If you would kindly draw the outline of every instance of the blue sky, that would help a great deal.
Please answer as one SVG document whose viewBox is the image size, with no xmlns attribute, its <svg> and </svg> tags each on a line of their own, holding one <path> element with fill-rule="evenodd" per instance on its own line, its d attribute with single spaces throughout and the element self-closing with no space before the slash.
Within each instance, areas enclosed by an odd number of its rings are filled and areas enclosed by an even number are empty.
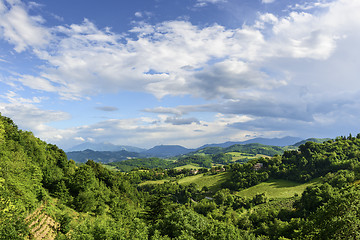
<svg viewBox="0 0 360 240">
<path fill-rule="evenodd" d="M 207 143 L 244 140 L 256 137 L 332 137 L 359 133 L 358 120 L 360 116 L 359 46 L 360 38 L 360 0 L 308 0 L 295 1 L 273 0 L 160 0 L 104 1 L 88 0 L 36 1 L 0 0 L 0 114 L 11 117 L 22 129 L 31 131 L 40 138 L 64 148 L 85 142 L 105 142 L 149 148 L 161 144 L 178 144 L 188 147 L 197 147 Z"/>
</svg>

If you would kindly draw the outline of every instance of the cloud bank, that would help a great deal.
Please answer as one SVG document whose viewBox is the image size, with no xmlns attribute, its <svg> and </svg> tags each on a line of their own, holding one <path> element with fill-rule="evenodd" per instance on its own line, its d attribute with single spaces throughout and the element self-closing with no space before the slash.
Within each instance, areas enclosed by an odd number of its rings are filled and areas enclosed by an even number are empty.
<svg viewBox="0 0 360 240">
<path fill-rule="evenodd" d="M 272 13 L 261 13 L 253 25 L 242 24 L 237 28 L 227 28 L 221 25 L 197 26 L 189 21 L 173 20 L 152 25 L 145 22 L 138 22 L 129 32 L 117 33 L 108 28 L 100 29 L 90 20 L 85 19 L 80 23 L 48 27 L 42 17 L 29 14 L 28 6 L 19 1 L 0 1 L 0 37 L 14 48 L 15 52 L 29 52 L 43 63 L 38 74 L 18 73 L 2 81 L 10 85 L 14 84 L 40 91 L 56 94 L 63 100 L 83 100 L 102 94 L 130 91 L 149 93 L 161 99 L 167 96 L 189 96 L 203 99 L 209 102 L 203 105 L 147 108 L 143 112 L 157 114 L 152 120 L 139 118 L 135 119 L 114 120 L 67 130 L 78 139 L 110 137 L 115 128 L 123 138 L 130 142 L 138 136 L 131 137 L 131 133 L 143 132 L 145 141 L 153 141 L 157 138 L 169 140 L 190 138 L 196 136 L 198 143 L 210 136 L 214 137 L 234 129 L 243 130 L 237 137 L 257 131 L 263 134 L 290 134 L 299 135 L 306 128 L 315 129 L 321 126 L 325 128 L 318 134 L 325 134 L 325 129 L 335 128 L 351 132 L 357 127 L 349 124 L 347 129 L 339 127 L 343 118 L 337 117 L 338 112 L 349 119 L 360 117 L 354 110 L 359 104 L 357 98 L 359 86 L 358 75 L 358 43 L 360 39 L 360 20 L 358 16 L 360 2 L 351 0 L 321 1 L 311 4 L 289 6 L 289 13 L 285 16 L 277 16 Z M 201 120 L 194 114 L 204 112 L 229 116 L 239 116 L 247 121 L 231 122 L 221 125 L 219 120 Z M 46 115 L 48 120 L 40 122 L 44 128 L 47 122 L 65 119 L 67 114 L 56 112 L 43 113 L 32 104 L 22 110 L 35 120 L 39 117 L 29 114 L 30 109 Z M 8 102 L 2 106 L 2 112 L 15 116 L 16 104 Z M 200 1 L 196 4 L 220 3 L 225 1 Z M 99 107 L 103 111 L 113 111 L 118 109 L 109 107 Z M 208 126 L 216 126 L 220 131 L 210 131 Z M 125 129 L 117 127 L 126 123 L 130 127 Z M 262 1 L 267 4 L 273 1 Z"/>
</svg>

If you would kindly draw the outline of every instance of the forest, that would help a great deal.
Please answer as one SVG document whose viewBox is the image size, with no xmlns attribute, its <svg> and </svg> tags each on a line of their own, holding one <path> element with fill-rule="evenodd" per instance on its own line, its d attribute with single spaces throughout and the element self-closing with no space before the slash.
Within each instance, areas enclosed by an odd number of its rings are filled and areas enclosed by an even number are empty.
<svg viewBox="0 0 360 240">
<path fill-rule="evenodd" d="M 360 133 L 356 136 L 341 136 L 323 143 L 307 142 L 294 149 L 269 157 L 253 158 L 245 162 L 231 162 L 224 153 L 215 152 L 211 157 L 207 155 L 187 156 L 179 160 L 182 164 L 193 163 L 200 164 L 196 174 L 205 176 L 209 179 L 227 175 L 217 188 L 199 187 L 194 181 L 183 185 L 180 180 L 192 175 L 191 169 L 180 169 L 170 165 L 154 168 L 147 168 L 144 161 L 144 169 L 132 168 L 126 172 L 118 171 L 91 160 L 81 164 L 67 159 L 64 151 L 35 137 L 31 132 L 20 130 L 11 119 L 0 115 L 0 239 L 91 239 L 228 239 L 360 239 Z M 282 198 L 270 197 L 264 192 L 259 192 L 251 196 L 242 196 L 243 191 L 266 183 L 281 182 L 307 186 L 300 194 L 296 193 L 289 197 Z M 147 180 L 171 179 L 160 184 L 146 184 Z M 159 163 L 159 159 L 154 158 L 150 161 Z M 218 168 L 211 168 L 213 164 L 217 164 Z"/>
</svg>

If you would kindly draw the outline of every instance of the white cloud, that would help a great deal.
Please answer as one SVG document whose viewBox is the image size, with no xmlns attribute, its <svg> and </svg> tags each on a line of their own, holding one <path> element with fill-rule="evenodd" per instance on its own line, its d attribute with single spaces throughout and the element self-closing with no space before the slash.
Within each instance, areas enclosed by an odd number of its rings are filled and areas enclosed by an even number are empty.
<svg viewBox="0 0 360 240">
<path fill-rule="evenodd" d="M 294 10 L 301 10 L 305 11 L 317 8 L 326 8 L 330 6 L 331 6 L 331 2 L 335 1 L 333 0 L 320 0 L 316 1 L 306 2 L 301 4 L 297 3 L 293 5 L 288 6 L 289 9 Z"/>
<path fill-rule="evenodd" d="M 40 16 L 30 16 L 26 10 L 24 5 L 20 1 L 16 0 L 11 1 L 7 0 L 0 0 L 0 36 L 11 44 L 12 44 L 16 47 L 14 48 L 17 52 L 21 52 L 27 49 L 40 47 L 48 44 L 51 36 L 50 30 L 42 26 L 44 19 Z"/>
<path fill-rule="evenodd" d="M 135 12 L 135 14 L 134 15 L 139 18 L 141 18 L 143 16 L 141 12 Z"/>
<path fill-rule="evenodd" d="M 12 91 L 9 91 L 3 95 L 0 95 L 0 98 L 6 99 L 9 102 L 13 104 L 26 104 L 39 103 L 45 98 L 41 97 L 34 97 L 30 99 L 28 99 L 21 97 L 16 93 Z"/>
<path fill-rule="evenodd" d="M 43 110 L 38 107 L 32 103 L 27 103 L 34 101 L 32 100 L 25 101 L 24 99 L 20 98 L 18 102 L 12 101 L 11 103 L 1 102 L 0 105 L 0 111 L 3 116 L 9 117 L 22 129 L 26 130 L 30 130 L 38 137 L 44 140 L 52 142 L 58 142 L 64 140 L 70 132 L 69 130 L 60 130 L 49 126 L 48 123 L 66 120 L 70 118 L 70 114 L 61 111 Z M 11 96 L 11 100 L 15 98 Z"/>
<path fill-rule="evenodd" d="M 85 19 L 83 23 L 57 27 L 55 32 L 61 33 L 63 37 L 53 36 L 51 51 L 45 48 L 34 50 L 38 57 L 48 63 L 38 76 L 24 75 L 16 78 L 26 86 L 43 91 L 58 92 L 64 99 L 80 99 L 84 97 L 110 92 L 116 92 L 120 90 L 141 91 L 149 92 L 160 98 L 167 95 L 183 95 L 190 94 L 206 98 L 219 97 L 234 98 L 244 88 L 257 89 L 281 86 L 287 81 L 286 74 L 278 73 L 277 80 L 269 76 L 267 69 L 273 58 L 328 60 L 337 48 L 340 41 L 352 29 L 358 27 L 356 17 L 359 4 L 349 0 L 340 0 L 331 4 L 328 11 L 318 15 L 301 12 L 291 12 L 288 16 L 280 18 L 268 13 L 259 16 L 258 20 L 254 26 L 243 26 L 237 29 L 227 29 L 218 25 L 200 28 L 185 21 L 170 21 L 155 25 L 141 24 L 130 31 L 138 36 L 136 40 L 105 30 L 98 29 L 91 21 Z M 211 87 L 212 93 L 207 92 Z M 239 69 L 243 69 L 240 74 Z"/>
<path fill-rule="evenodd" d="M 117 131 L 121 137 L 112 139 L 118 143 L 128 141 L 135 144 L 144 133 L 141 144 L 158 139 L 174 141 L 177 136 L 190 139 L 197 136 L 199 142 L 227 133 L 226 124 L 236 124 L 227 120 L 204 121 L 196 116 L 182 117 L 193 112 L 209 112 L 250 116 L 256 120 L 246 122 L 255 126 L 266 121 L 280 124 L 292 121 L 316 128 L 325 118 L 334 116 L 337 111 L 348 117 L 359 103 L 350 101 L 360 86 L 358 79 L 359 74 L 358 43 L 360 39 L 360 20 L 358 16 L 360 1 L 339 0 L 335 1 L 319 1 L 313 4 L 293 7 L 294 11 L 282 17 L 269 13 L 260 14 L 254 25 L 245 25 L 232 29 L 217 25 L 198 27 L 187 21 L 169 21 L 153 25 L 141 23 L 130 31 L 133 38 L 126 34 L 118 34 L 106 29 L 100 29 L 88 19 L 82 23 L 50 28 L 43 27 L 43 18 L 29 15 L 24 5 L 17 1 L 8 8 L 0 0 L 0 36 L 13 45 L 16 51 L 32 50 L 36 57 L 45 62 L 38 75 L 22 74 L 9 78 L 33 89 L 55 93 L 66 99 L 82 99 L 90 96 L 123 90 L 147 92 L 159 98 L 169 95 L 187 95 L 216 100 L 200 106 L 180 106 L 176 108 L 161 107 L 143 110 L 164 115 L 152 118 L 113 120 L 82 127 L 69 129 L 60 133 L 46 126 L 46 122 L 40 121 L 40 129 L 35 124 L 39 117 L 30 115 L 34 120 L 27 124 L 46 136 L 62 136 L 62 140 L 77 137 L 99 139 L 111 138 L 113 133 Z M 20 102 L 27 104 L 23 111 L 27 113 L 21 116 L 25 119 L 31 111 L 38 112 L 42 111 L 34 106 L 36 99 L 22 99 L 9 91 L 5 96 L 9 102 L 7 112 L 13 115 Z M 51 121 L 65 119 L 65 113 L 45 112 Z M 249 125 L 243 124 L 248 134 L 253 134 Z M 318 12 L 306 12 L 314 7 L 323 9 Z M 198 1 L 199 4 L 216 3 L 219 1 Z"/>
<path fill-rule="evenodd" d="M 228 125 L 240 121 L 244 122 L 250 120 L 251 118 L 227 115 L 220 115 L 215 117 L 215 121 L 211 122 L 198 121 L 192 118 L 184 119 L 173 119 L 164 115 L 153 118 L 117 119 L 112 119 L 90 125 L 67 129 L 57 134 L 63 138 L 58 140 L 52 140 L 58 145 L 66 148 L 76 144 L 80 141 L 91 139 L 97 142 L 110 142 L 114 144 L 138 146 L 149 148 L 161 144 L 180 144 L 186 147 L 194 147 L 209 143 L 209 139 L 216 139 L 217 142 L 245 139 L 245 136 L 253 132 L 230 129 L 228 129 Z M 96 129 L 103 129 L 97 132 Z"/>
<path fill-rule="evenodd" d="M 85 139 L 81 137 L 74 137 L 74 140 L 78 141 L 85 142 Z"/>
<path fill-rule="evenodd" d="M 228 1 L 226 0 L 197 0 L 197 2 L 195 6 L 196 7 L 202 7 L 206 6 L 210 3 L 212 4 L 225 3 Z"/>
<path fill-rule="evenodd" d="M 135 12 L 134 16 L 138 18 L 149 18 L 155 15 L 151 12 L 147 11 L 143 11 L 141 12 Z"/>
</svg>

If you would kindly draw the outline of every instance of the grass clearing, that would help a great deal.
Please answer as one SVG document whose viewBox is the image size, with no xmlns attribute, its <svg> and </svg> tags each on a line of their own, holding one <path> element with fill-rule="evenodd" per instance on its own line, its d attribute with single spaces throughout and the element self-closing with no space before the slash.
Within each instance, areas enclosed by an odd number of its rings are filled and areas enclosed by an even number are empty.
<svg viewBox="0 0 360 240">
<path fill-rule="evenodd" d="M 238 192 L 238 195 L 243 197 L 250 198 L 254 197 L 256 194 L 265 193 L 269 199 L 276 199 L 291 198 L 296 194 L 301 195 L 305 189 L 309 186 L 315 185 L 320 182 L 320 179 L 315 179 L 307 183 L 303 183 L 303 184 L 285 180 L 278 179 L 274 179 L 259 184 L 255 186 L 248 188 Z"/>
<path fill-rule="evenodd" d="M 192 183 L 195 183 L 198 189 L 200 190 L 205 186 L 209 188 L 209 190 L 214 192 L 220 189 L 221 188 L 221 184 L 227 180 L 230 176 L 230 173 L 226 172 L 222 172 L 224 173 L 214 174 L 216 175 L 199 174 L 182 178 L 177 181 L 179 184 L 188 185 Z M 172 179 L 161 179 L 163 180 L 151 181 L 146 181 L 138 185 L 141 185 L 139 186 L 150 184 L 162 184 L 171 180 Z"/>
<path fill-rule="evenodd" d="M 115 167 L 117 166 L 106 165 L 108 164 L 102 164 L 102 166 L 109 170 L 114 171 L 120 171 Z"/>
<path fill-rule="evenodd" d="M 186 165 L 180 166 L 173 169 L 181 170 L 184 169 L 198 169 L 202 168 L 195 164 L 188 164 Z"/>
<path fill-rule="evenodd" d="M 139 186 L 147 185 L 150 184 L 150 185 L 153 184 L 163 184 L 163 183 L 171 181 L 173 179 L 162 179 L 160 180 L 151 180 L 145 181 L 139 184 Z"/>
<path fill-rule="evenodd" d="M 200 174 L 193 176 L 186 177 L 179 180 L 179 184 L 183 184 L 185 185 L 189 184 L 194 183 L 197 185 L 197 189 L 201 190 L 204 186 L 208 187 L 210 191 L 216 191 L 220 189 L 221 188 L 221 184 L 227 180 L 230 176 L 230 173 L 226 172 L 225 172 L 213 175 Z"/>
<path fill-rule="evenodd" d="M 228 154 L 232 156 L 232 160 L 230 161 L 234 162 L 240 160 L 247 160 L 256 159 L 262 157 L 267 158 L 265 157 L 271 158 L 270 156 L 259 154 L 253 154 L 237 152 L 229 152 L 225 154 Z"/>
</svg>

